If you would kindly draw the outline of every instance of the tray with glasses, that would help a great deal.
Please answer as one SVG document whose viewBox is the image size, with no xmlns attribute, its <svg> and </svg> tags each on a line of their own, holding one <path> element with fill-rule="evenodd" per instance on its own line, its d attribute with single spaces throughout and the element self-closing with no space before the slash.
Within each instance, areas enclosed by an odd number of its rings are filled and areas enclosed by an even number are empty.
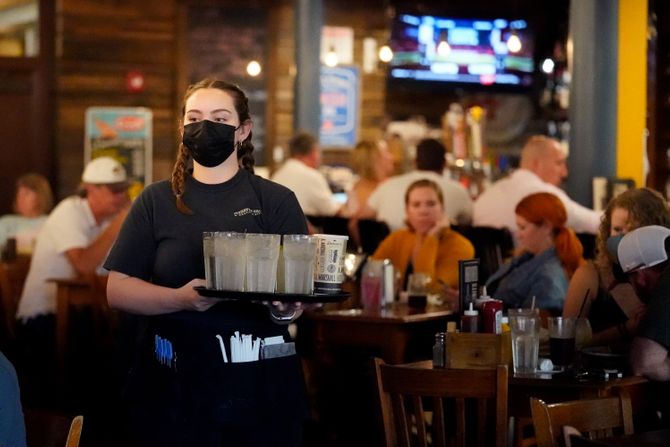
<svg viewBox="0 0 670 447">
<path fill-rule="evenodd" d="M 254 301 L 265 301 L 270 302 L 274 301 L 285 302 L 318 303 L 342 302 L 350 298 L 351 293 L 342 291 L 335 293 L 321 293 L 303 294 L 272 292 L 250 292 L 210 289 L 203 286 L 197 286 L 193 288 L 202 296 L 212 297 L 224 299 Z"/>
</svg>

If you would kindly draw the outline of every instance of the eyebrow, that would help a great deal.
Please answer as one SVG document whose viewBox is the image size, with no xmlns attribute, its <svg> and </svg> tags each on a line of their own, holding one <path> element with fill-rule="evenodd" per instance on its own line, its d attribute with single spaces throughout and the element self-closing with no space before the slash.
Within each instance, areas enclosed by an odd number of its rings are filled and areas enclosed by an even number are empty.
<svg viewBox="0 0 670 447">
<path fill-rule="evenodd" d="M 210 112 L 212 113 L 216 113 L 223 112 L 231 113 L 233 112 L 229 110 L 224 108 L 220 108 L 222 109 L 216 109 Z M 198 113 L 202 114 L 202 111 L 198 109 L 189 109 L 191 110 L 187 110 L 186 113 Z"/>
</svg>

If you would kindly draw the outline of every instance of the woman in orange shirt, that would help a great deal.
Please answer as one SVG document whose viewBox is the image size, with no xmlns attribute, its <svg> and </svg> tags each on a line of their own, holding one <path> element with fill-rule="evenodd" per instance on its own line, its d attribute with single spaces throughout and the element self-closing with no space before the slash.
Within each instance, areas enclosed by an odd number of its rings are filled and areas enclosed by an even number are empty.
<svg viewBox="0 0 670 447">
<path fill-rule="evenodd" d="M 450 288 L 458 288 L 458 260 L 474 258 L 474 247 L 465 237 L 449 228 L 449 220 L 444 211 L 444 200 L 441 188 L 434 181 L 423 179 L 410 184 L 405 195 L 406 217 L 407 228 L 393 232 L 382 242 L 373 255 L 374 259 L 390 259 L 396 269 L 400 271 L 405 285 L 410 273 L 417 272 L 428 274 L 432 278 L 434 286 L 439 283 Z"/>
</svg>

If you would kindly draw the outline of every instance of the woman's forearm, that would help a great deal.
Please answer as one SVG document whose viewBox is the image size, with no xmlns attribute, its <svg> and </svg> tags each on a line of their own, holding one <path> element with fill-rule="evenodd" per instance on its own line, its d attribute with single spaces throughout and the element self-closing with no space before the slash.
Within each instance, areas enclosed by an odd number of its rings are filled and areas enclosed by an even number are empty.
<svg viewBox="0 0 670 447">
<path fill-rule="evenodd" d="M 182 288 L 175 289 L 156 285 L 135 277 L 112 271 L 109 275 L 107 287 L 107 297 L 110 307 L 133 313 L 145 315 L 156 315 L 174 312 L 187 308 L 188 297 Z"/>
</svg>

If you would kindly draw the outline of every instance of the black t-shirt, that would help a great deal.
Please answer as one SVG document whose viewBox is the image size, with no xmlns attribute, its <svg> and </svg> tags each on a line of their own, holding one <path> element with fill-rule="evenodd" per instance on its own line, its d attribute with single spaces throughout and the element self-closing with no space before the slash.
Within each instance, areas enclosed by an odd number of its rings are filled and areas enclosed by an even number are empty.
<svg viewBox="0 0 670 447">
<path fill-rule="evenodd" d="M 305 234 L 307 230 L 305 218 L 293 192 L 280 185 L 253 175 L 244 170 L 240 170 L 233 178 L 222 184 L 209 185 L 198 182 L 189 175 L 186 179 L 184 201 L 195 214 L 186 216 L 176 209 L 174 196 L 167 180 L 148 186 L 134 203 L 105 264 L 105 268 L 150 281 L 155 284 L 170 287 L 179 287 L 195 278 L 204 278 L 204 267 L 202 233 L 206 231 L 232 231 L 254 233 Z"/>
<path fill-rule="evenodd" d="M 135 201 L 123 225 L 115 243 L 104 265 L 106 269 L 119 272 L 163 286 L 174 288 L 180 287 L 195 278 L 205 278 L 202 233 L 206 231 L 233 231 L 254 233 L 307 234 L 306 220 L 293 192 L 282 186 L 240 169 L 234 177 L 225 183 L 211 185 L 200 183 L 188 174 L 185 183 L 184 201 L 194 214 L 186 215 L 177 210 L 169 181 L 158 182 L 147 187 Z M 152 317 L 153 323 L 159 327 L 170 324 L 170 332 L 189 331 L 193 339 L 215 333 L 223 336 L 237 330 L 263 337 L 270 335 L 285 334 L 285 327 L 273 323 L 265 306 L 241 301 L 223 301 L 205 312 L 184 311 Z M 232 262 L 245 262 L 241 259 Z"/>
<path fill-rule="evenodd" d="M 274 324 L 265 305 L 242 300 L 222 301 L 205 312 L 185 311 L 147 317 L 125 393 L 134 404 L 134 436 L 138 445 L 185 445 L 220 446 L 223 438 L 231 445 L 243 445 L 230 437 L 236 432 L 246 440 L 244 445 L 272 445 L 267 437 L 279 436 L 286 445 L 298 445 L 304 413 L 304 393 L 299 359 L 295 356 L 245 363 L 223 363 L 216 334 L 227 341 L 234 331 L 260 338 L 282 334 L 287 342 L 287 326 Z M 240 170 L 233 178 L 223 184 L 209 185 L 198 182 L 189 175 L 186 179 L 184 201 L 194 214 L 186 215 L 177 211 L 170 183 L 166 181 L 153 184 L 145 189 L 134 203 L 105 264 L 105 268 L 171 288 L 180 287 L 195 278 L 204 278 L 202 233 L 206 231 L 231 231 L 255 233 L 307 234 L 306 220 L 294 194 L 287 188 Z M 174 362 L 167 365 L 156 360 L 157 338 L 168 340 L 174 350 Z M 268 432 L 258 431 L 258 427 L 267 427 Z M 242 258 L 231 262 L 245 262 Z"/>
</svg>

